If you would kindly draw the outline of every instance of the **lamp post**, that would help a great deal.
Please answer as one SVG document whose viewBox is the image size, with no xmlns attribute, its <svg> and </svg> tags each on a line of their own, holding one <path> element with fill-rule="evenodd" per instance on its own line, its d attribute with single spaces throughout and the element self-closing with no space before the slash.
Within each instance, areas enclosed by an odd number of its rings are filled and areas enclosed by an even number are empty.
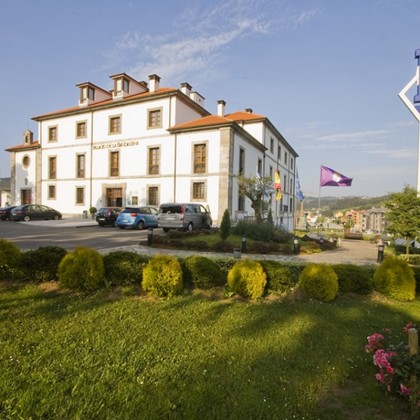
<svg viewBox="0 0 420 420">
<path fill-rule="evenodd" d="M 417 60 L 417 67 L 415 76 L 413 77 L 401 91 L 399 94 L 400 98 L 410 111 L 419 123 L 418 155 L 417 160 L 417 196 L 420 197 L 420 49 L 415 50 L 415 57 Z M 417 93 L 414 97 L 412 102 L 406 95 L 409 89 L 415 85 L 417 85 Z"/>
</svg>

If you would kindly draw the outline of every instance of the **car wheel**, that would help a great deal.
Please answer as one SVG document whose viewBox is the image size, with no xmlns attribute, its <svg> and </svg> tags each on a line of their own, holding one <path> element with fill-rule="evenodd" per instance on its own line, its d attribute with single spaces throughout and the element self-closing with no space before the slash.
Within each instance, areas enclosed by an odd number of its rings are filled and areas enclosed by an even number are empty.
<svg viewBox="0 0 420 420">
<path fill-rule="evenodd" d="M 23 221 L 27 222 L 31 220 L 30 218 L 31 217 L 27 215 L 23 217 Z"/>
<path fill-rule="evenodd" d="M 59 220 L 60 219 L 59 215 L 54 215 L 54 220 Z"/>
<path fill-rule="evenodd" d="M 187 229 L 188 231 L 192 231 L 193 229 L 193 224 L 190 222 L 188 225 Z"/>
<path fill-rule="evenodd" d="M 163 228 L 163 232 L 168 233 L 170 229 L 168 228 Z"/>
<path fill-rule="evenodd" d="M 138 225 L 137 223 L 137 227 L 139 230 L 143 230 L 144 228 L 144 223 L 143 221 L 139 221 Z"/>
<path fill-rule="evenodd" d="M 121 229 L 125 229 L 125 226 L 118 226 L 120 230 Z"/>
<path fill-rule="evenodd" d="M 106 225 L 103 223 L 98 223 L 98 224 L 100 227 L 104 227 Z"/>
</svg>

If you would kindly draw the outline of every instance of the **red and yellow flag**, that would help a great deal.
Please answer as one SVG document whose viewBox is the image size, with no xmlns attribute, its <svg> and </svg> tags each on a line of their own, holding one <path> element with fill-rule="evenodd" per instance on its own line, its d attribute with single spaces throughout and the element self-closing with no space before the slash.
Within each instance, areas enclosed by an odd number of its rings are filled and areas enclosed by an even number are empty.
<svg viewBox="0 0 420 420">
<path fill-rule="evenodd" d="M 281 186 L 280 175 L 278 170 L 276 170 L 274 176 L 274 188 L 275 188 L 277 192 L 275 200 L 278 201 L 281 199 L 282 195 Z"/>
</svg>

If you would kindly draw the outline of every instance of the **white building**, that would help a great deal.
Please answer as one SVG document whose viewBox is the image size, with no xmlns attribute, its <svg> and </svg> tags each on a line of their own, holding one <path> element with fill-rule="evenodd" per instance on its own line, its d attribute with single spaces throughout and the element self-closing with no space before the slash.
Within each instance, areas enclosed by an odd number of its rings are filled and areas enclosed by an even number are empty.
<svg viewBox="0 0 420 420">
<path fill-rule="evenodd" d="M 91 207 L 138 205 L 158 205 L 162 202 L 200 202 L 210 206 L 215 225 L 220 224 L 224 211 L 228 209 L 233 219 L 253 215 L 250 200 L 239 197 L 236 175 L 255 176 L 256 172 L 273 178 L 276 170 L 280 173 L 283 195 L 280 201 L 271 198 L 273 220 L 291 230 L 293 225 L 296 159 L 298 155 L 267 117 L 253 113 L 250 109 L 225 115 L 225 102 L 219 100 L 215 116 L 204 108 L 204 98 L 184 82 L 179 89 L 161 87 L 158 75 L 149 75 L 149 83 L 138 81 L 124 73 L 111 75 L 113 89 L 109 91 L 88 82 L 76 85 L 80 91 L 79 104 L 73 107 L 34 117 L 38 124 L 38 140 L 34 140 L 32 132 L 25 130 L 23 144 L 6 149 L 11 155 L 11 194 L 13 204 L 40 203 L 59 209 L 64 215 L 80 215 Z"/>
</svg>

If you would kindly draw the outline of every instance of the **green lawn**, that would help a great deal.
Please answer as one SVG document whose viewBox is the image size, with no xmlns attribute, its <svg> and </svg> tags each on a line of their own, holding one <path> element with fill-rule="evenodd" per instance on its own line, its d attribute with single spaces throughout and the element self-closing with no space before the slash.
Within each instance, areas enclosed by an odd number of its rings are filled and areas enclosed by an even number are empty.
<svg viewBox="0 0 420 420">
<path fill-rule="evenodd" d="M 398 331 L 409 321 L 420 322 L 420 299 L 410 303 L 394 303 L 379 297 L 340 297 L 332 303 L 297 300 L 284 302 L 275 299 L 253 302 L 233 298 L 225 299 L 218 293 L 204 295 L 199 292 L 165 300 L 159 300 L 113 291 L 102 291 L 94 295 L 84 296 L 64 292 L 50 285 L 8 286 L 2 282 L 0 289 L 0 419 L 304 419 L 409 419 L 408 406 L 385 395 L 374 379 L 376 371 L 368 354 L 363 351 L 367 336 L 384 328 L 392 328 Z"/>
</svg>

